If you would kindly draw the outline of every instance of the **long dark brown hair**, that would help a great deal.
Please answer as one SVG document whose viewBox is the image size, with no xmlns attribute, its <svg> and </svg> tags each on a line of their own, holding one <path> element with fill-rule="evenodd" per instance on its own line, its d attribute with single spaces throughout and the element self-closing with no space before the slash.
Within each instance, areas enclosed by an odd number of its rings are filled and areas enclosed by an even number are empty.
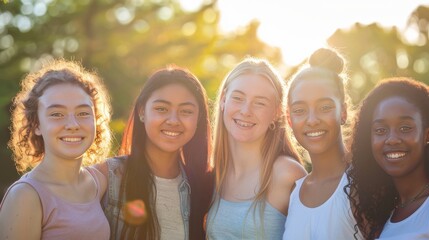
<svg viewBox="0 0 429 240">
<path fill-rule="evenodd" d="M 120 154 L 128 155 L 120 191 L 120 200 L 124 195 L 128 202 L 139 198 L 146 203 L 148 216 L 148 220 L 143 224 L 134 229 L 126 225 L 120 232 L 128 231 L 127 235 L 134 239 L 160 239 L 160 228 L 156 216 L 151 207 L 155 205 L 154 178 L 151 169 L 148 164 L 148 156 L 145 151 L 145 146 L 147 139 L 144 123 L 139 120 L 139 110 L 143 108 L 153 92 L 169 84 L 179 84 L 183 86 L 191 92 L 197 100 L 199 109 L 198 124 L 195 134 L 191 140 L 182 147 L 182 154 L 184 163 L 184 167 L 191 189 L 191 201 L 189 227 L 189 239 L 205 239 L 205 232 L 203 228 L 204 217 L 208 210 L 212 195 L 213 189 L 212 169 L 209 163 L 209 155 L 211 151 L 211 136 L 207 97 L 206 93 L 203 87 L 196 77 L 187 70 L 176 66 L 170 66 L 156 71 L 146 82 L 140 94 L 137 99 L 124 134 L 120 152 Z M 118 229 L 111 229 L 117 234 Z"/>
<path fill-rule="evenodd" d="M 374 239 L 381 231 L 395 205 L 395 199 L 398 195 L 391 177 L 383 171 L 374 158 L 371 145 L 371 128 L 374 111 L 378 104 L 385 99 L 396 96 L 403 98 L 418 108 L 423 119 L 423 129 L 429 128 L 429 88 L 424 84 L 408 78 L 393 78 L 383 80 L 370 92 L 362 102 L 355 123 L 351 148 L 352 160 L 352 164 L 351 168 L 348 172 L 349 183 L 345 188 L 352 205 L 353 213 L 357 221 L 357 226 L 362 232 L 366 239 Z M 424 156 L 426 173 L 429 177 L 429 148 L 426 144 Z"/>
</svg>

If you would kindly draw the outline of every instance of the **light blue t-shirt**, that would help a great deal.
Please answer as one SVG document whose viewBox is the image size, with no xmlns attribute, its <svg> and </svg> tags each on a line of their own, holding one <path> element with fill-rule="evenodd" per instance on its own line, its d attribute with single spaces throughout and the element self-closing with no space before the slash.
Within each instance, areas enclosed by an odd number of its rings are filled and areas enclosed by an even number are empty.
<svg viewBox="0 0 429 240">
<path fill-rule="evenodd" d="M 219 204 L 214 203 L 209 212 L 207 224 L 207 235 L 208 239 L 213 240 L 220 239 L 218 240 L 251 239 L 268 239 L 272 240 L 281 239 L 284 231 L 284 225 L 287 217 L 266 202 L 263 217 L 264 228 L 261 227 L 260 209 L 260 205 L 257 205 L 256 210 L 252 205 L 252 201 L 233 202 L 220 199 Z"/>
</svg>

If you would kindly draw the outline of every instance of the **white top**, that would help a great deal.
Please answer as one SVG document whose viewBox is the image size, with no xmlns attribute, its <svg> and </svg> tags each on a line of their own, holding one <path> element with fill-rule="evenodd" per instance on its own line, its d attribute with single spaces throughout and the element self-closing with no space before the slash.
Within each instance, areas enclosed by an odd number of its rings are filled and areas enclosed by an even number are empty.
<svg viewBox="0 0 429 240">
<path fill-rule="evenodd" d="M 351 211 L 350 204 L 346 194 L 343 190 L 348 181 L 345 173 L 343 175 L 335 191 L 330 198 L 321 205 L 317 207 L 313 208 L 306 207 L 300 200 L 299 195 L 302 184 L 306 177 L 304 177 L 296 181 L 296 187 L 291 193 L 288 211 L 288 215 L 285 226 L 285 231 L 283 237 L 284 240 L 293 240 L 298 239 L 303 240 L 354 239 L 355 230 L 354 227 L 356 222 Z M 359 231 L 356 236 L 357 239 L 364 239 Z"/>
<path fill-rule="evenodd" d="M 176 178 L 172 179 L 168 179 L 157 177 L 155 175 L 156 197 L 156 212 L 161 232 L 161 240 L 181 240 L 185 239 L 185 229 L 182 216 L 180 207 L 181 205 L 180 201 L 180 197 L 178 188 L 182 180 L 182 176 L 180 173 Z"/>
<path fill-rule="evenodd" d="M 421 206 L 411 215 L 405 219 L 399 222 L 391 223 L 391 216 L 386 223 L 381 234 L 379 239 L 393 240 L 412 239 L 429 239 L 429 198 L 427 198 Z"/>
</svg>

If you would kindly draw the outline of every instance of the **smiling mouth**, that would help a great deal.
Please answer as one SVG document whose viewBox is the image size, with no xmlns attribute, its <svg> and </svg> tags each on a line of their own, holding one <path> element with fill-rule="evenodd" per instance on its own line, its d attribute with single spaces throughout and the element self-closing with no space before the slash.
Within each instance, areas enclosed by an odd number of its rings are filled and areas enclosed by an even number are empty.
<svg viewBox="0 0 429 240">
<path fill-rule="evenodd" d="M 83 140 L 83 137 L 63 137 L 65 138 L 60 138 L 62 141 L 67 142 L 73 143 L 75 142 L 79 142 Z"/>
<path fill-rule="evenodd" d="M 318 137 L 325 134 L 327 132 L 325 131 L 316 131 L 314 132 L 309 132 L 305 133 L 306 136 L 311 137 Z"/>
<path fill-rule="evenodd" d="M 248 127 L 253 127 L 255 124 L 256 126 L 256 124 L 243 121 L 236 119 L 234 119 L 234 122 L 241 127 L 250 128 Z"/>
<path fill-rule="evenodd" d="M 173 137 L 179 136 L 181 133 L 182 132 L 170 131 L 163 130 L 162 133 L 168 136 Z"/>
<path fill-rule="evenodd" d="M 389 159 L 398 159 L 404 157 L 406 154 L 406 152 L 389 152 L 391 153 L 386 153 L 385 156 Z"/>
</svg>

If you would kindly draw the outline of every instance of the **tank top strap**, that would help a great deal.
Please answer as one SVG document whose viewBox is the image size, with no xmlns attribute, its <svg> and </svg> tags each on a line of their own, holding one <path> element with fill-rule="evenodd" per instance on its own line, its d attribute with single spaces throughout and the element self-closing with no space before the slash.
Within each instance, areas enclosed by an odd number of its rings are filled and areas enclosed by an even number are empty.
<svg viewBox="0 0 429 240">
<path fill-rule="evenodd" d="M 28 176 L 28 174 L 24 174 L 17 182 L 15 182 L 11 187 L 18 184 L 23 183 L 25 183 L 29 185 L 35 189 L 38 194 L 40 199 L 41 199 L 42 203 L 46 201 L 43 200 L 50 201 L 52 201 L 52 194 L 49 189 L 48 189 L 40 182 Z"/>
<path fill-rule="evenodd" d="M 298 191 L 301 187 L 303 183 L 307 176 L 305 176 L 295 181 L 295 186 L 294 190 L 297 189 Z"/>
<path fill-rule="evenodd" d="M 40 182 L 34 179 L 29 177 L 27 172 L 27 174 L 23 175 L 20 179 L 11 185 L 8 189 L 5 195 L 6 196 L 10 190 L 11 189 L 15 186 L 19 184 L 27 184 L 29 185 L 35 190 L 39 197 L 42 208 L 42 226 L 44 226 L 48 223 L 50 214 L 57 204 L 57 200 L 55 196 Z"/>
<path fill-rule="evenodd" d="M 85 167 L 87 168 L 83 168 L 85 169 L 89 172 L 94 181 L 96 185 L 96 197 L 97 199 L 101 199 L 100 192 L 100 184 L 99 179 L 96 172 L 98 171 L 99 172 L 98 170 L 92 167 Z M 100 173 L 101 175 L 101 172 Z"/>
</svg>

